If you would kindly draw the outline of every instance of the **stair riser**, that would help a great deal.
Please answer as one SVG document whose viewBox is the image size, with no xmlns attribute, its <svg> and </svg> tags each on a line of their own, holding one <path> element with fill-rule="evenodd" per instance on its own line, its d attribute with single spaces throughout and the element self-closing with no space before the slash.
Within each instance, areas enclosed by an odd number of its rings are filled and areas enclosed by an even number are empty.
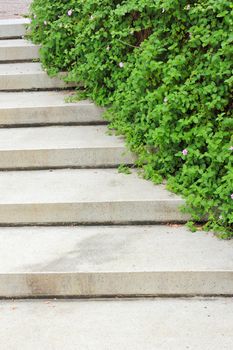
<svg viewBox="0 0 233 350">
<path fill-rule="evenodd" d="M 11 169 L 26 169 L 55 168 L 77 167 L 78 168 L 115 167 L 122 163 L 131 164 L 133 163 L 133 157 L 125 154 L 125 148 L 98 148 L 80 149 L 36 150 L 14 151 L 0 151 L 0 170 Z"/>
<path fill-rule="evenodd" d="M 50 106 L 46 107 L 24 108 L 14 108 L 0 109 L 0 127 L 9 126 L 39 125 L 70 124 L 88 124 L 105 123 L 102 117 L 103 109 L 97 107 L 92 104 L 87 105 L 73 106 Z"/>
<path fill-rule="evenodd" d="M 25 225 L 46 224 L 50 225 L 69 224 L 131 224 L 139 223 L 186 222 L 190 216 L 181 213 L 179 209 L 184 202 L 181 200 L 175 200 L 163 201 L 154 199 L 156 201 L 134 202 L 136 201 L 128 202 L 91 202 L 87 203 L 83 202 L 77 203 L 56 203 L 46 204 L 42 203 L 34 204 L 6 204 L 0 205 L 0 225 Z"/>
<path fill-rule="evenodd" d="M 74 87 L 75 85 L 71 83 L 67 84 L 63 81 L 57 78 L 49 78 L 46 72 L 42 72 L 37 74 L 17 75 L 0 75 L 0 91 L 25 90 L 44 89 L 48 89 L 65 88 Z"/>
<path fill-rule="evenodd" d="M 39 51 L 38 47 L 34 46 L 31 46 L 27 47 L 10 47 L 4 48 L 0 47 L 0 62 L 3 61 L 24 61 L 36 59 L 39 59 Z"/>
<path fill-rule="evenodd" d="M 123 273 L 119 272 L 87 273 L 36 273 L 0 274 L 0 297 L 8 298 L 39 297 L 110 297 L 116 296 L 127 297 L 140 296 L 144 297 L 149 296 L 162 296 L 166 297 L 185 296 L 226 296 L 233 295 L 233 271 L 193 272 L 170 272 L 163 271 L 159 272 L 128 272 Z"/>
</svg>

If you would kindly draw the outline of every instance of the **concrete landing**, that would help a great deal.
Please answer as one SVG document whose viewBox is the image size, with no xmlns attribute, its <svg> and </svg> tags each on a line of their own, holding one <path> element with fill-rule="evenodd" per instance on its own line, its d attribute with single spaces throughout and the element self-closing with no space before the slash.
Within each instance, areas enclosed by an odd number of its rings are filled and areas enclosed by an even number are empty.
<svg viewBox="0 0 233 350">
<path fill-rule="evenodd" d="M 74 301 L 70 300 L 58 301 L 4 301 L 0 302 L 0 328 L 1 350 L 40 350 L 45 348 L 49 350 L 147 350 L 232 350 L 233 344 L 232 326 L 233 322 L 233 304 L 232 299 L 162 299 L 140 300 L 86 300 Z"/>
</svg>

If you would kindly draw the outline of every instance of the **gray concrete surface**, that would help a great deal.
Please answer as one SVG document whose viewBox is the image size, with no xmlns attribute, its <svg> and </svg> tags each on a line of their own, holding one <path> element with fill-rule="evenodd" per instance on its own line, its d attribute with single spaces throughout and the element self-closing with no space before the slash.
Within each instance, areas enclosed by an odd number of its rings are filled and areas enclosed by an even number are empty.
<svg viewBox="0 0 233 350">
<path fill-rule="evenodd" d="M 39 47 L 26 40 L 20 39 L 12 39 L 10 40 L 0 40 L 0 62 L 3 61 L 14 61 L 29 60 L 38 59 L 39 57 Z"/>
<path fill-rule="evenodd" d="M 0 19 L 0 38 L 19 38 L 25 35 L 26 33 L 26 25 L 31 22 L 27 19 L 21 18 L 17 18 L 19 19 Z"/>
<path fill-rule="evenodd" d="M 93 226 L 71 227 L 2 227 L 0 231 L 0 273 L 21 272 L 70 272 L 74 271 L 83 272 L 102 272 L 111 271 L 115 272 L 166 271 L 233 271 L 233 241 L 221 241 L 211 233 L 201 232 L 192 233 L 182 225 L 170 225 L 140 226 Z"/>
<path fill-rule="evenodd" d="M 66 103 L 65 99 L 73 95 L 72 91 L 38 91 L 36 92 L 16 92 L 0 92 L 0 126 L 26 125 L 28 124 L 32 125 L 45 124 L 63 124 L 74 123 L 78 124 L 89 123 L 87 124 L 96 123 L 103 123 L 102 115 L 103 109 L 96 106 L 91 101 L 80 101 L 76 103 Z"/>
<path fill-rule="evenodd" d="M 124 140 L 119 137 L 107 135 L 108 130 L 106 126 L 51 126 L 53 127 L 19 128 L 0 129 L 0 169 L 35 168 L 72 167 L 109 167 L 116 166 L 123 163 L 132 164 L 135 158 L 125 148 Z"/>
<path fill-rule="evenodd" d="M 29 6 L 31 2 L 31 0 L 0 0 L 0 19 L 11 18 L 19 18 L 23 15 L 27 14 L 29 9 Z"/>
<path fill-rule="evenodd" d="M 40 350 L 45 348 L 49 350 L 147 350 L 232 350 L 233 344 L 232 326 L 233 322 L 233 299 L 178 299 L 124 300 L 114 300 L 46 301 L 42 300 L 36 301 L 0 301 L 0 328 L 1 350 Z"/>
<path fill-rule="evenodd" d="M 212 235 L 203 232 L 191 233 L 183 226 L 158 226 L 60 227 L 1 228 L 0 233 L 0 297 L 76 296 L 110 296 L 161 295 L 165 296 L 196 295 L 233 295 L 233 241 L 221 241 Z"/>
<path fill-rule="evenodd" d="M 136 173 L 129 175 L 119 174 L 117 169 L 83 169 L 75 170 L 65 169 L 65 170 L 5 172 L 0 173 L 0 223 L 5 224 L 62 223 L 104 223 L 157 222 L 186 221 L 189 216 L 180 212 L 180 206 L 185 203 L 181 198 L 167 191 L 163 185 L 154 186 L 152 182 L 141 179 Z"/>
<path fill-rule="evenodd" d="M 20 90 L 43 89 L 53 89 L 60 88 L 73 87 L 77 84 L 71 84 L 73 83 L 66 84 L 62 79 L 65 75 L 65 73 L 60 73 L 59 77 L 55 77 L 51 78 L 47 74 L 42 68 L 40 63 L 9 63 L 0 65 L 0 91 L 10 90 Z"/>
<path fill-rule="evenodd" d="M 118 173 L 116 169 L 50 170 L 44 171 L 16 171 L 0 172 L 0 225 L 63 224 L 111 224 L 111 227 L 0 227 L 0 297 L 85 296 L 89 297 L 104 296 L 185 296 L 233 295 L 233 274 L 232 243 L 219 241 L 211 235 L 201 232 L 192 234 L 182 227 L 176 225 L 119 227 L 112 224 L 126 223 L 135 225 L 143 222 L 166 223 L 175 221 L 186 222 L 190 216 L 181 213 L 179 207 L 185 203 L 181 198 L 165 190 L 165 185 L 158 186 L 139 178 L 135 172 L 129 176 Z M 106 127 L 64 127 L 57 127 L 0 129 L 0 160 L 3 168 L 34 165 L 41 166 L 92 166 L 99 164 L 109 165 L 116 162 L 123 149 L 122 140 L 105 135 Z M 13 127 L 25 125 L 84 123 L 101 123 L 101 114 L 103 110 L 86 101 L 66 105 L 63 98 L 71 92 L 22 92 L 23 89 L 51 89 L 67 87 L 61 80 L 49 78 L 38 63 L 0 63 L 0 125 Z M 173 299 L 167 312 L 163 302 L 150 307 L 161 331 L 161 319 L 164 315 L 167 323 L 170 319 L 171 308 L 178 310 L 180 320 L 174 317 L 170 321 L 178 340 L 173 344 L 167 334 L 172 334 L 168 324 L 169 333 L 162 332 L 162 338 L 151 338 L 144 328 L 152 329 L 143 322 L 143 308 L 137 312 L 142 316 L 142 322 L 135 331 L 142 327 L 143 339 L 136 337 L 131 349 L 145 349 L 148 343 L 151 349 L 182 349 L 181 345 L 191 348 L 178 338 L 187 328 L 188 340 L 193 339 L 188 331 L 187 314 L 184 318 L 183 308 L 190 308 L 189 318 L 193 311 L 193 304 L 179 304 Z M 95 317 L 98 313 L 98 306 L 89 302 L 85 312 L 79 306 L 85 304 L 71 304 L 66 301 L 57 317 L 53 315 L 60 323 L 63 319 L 63 312 L 74 317 L 69 320 L 71 327 L 76 325 L 74 319 L 81 328 L 72 333 L 84 349 L 114 349 L 114 344 L 118 339 L 116 349 L 124 349 L 129 343 L 119 343 L 119 335 L 126 327 L 120 328 L 122 315 L 128 315 L 131 324 L 136 321 L 128 304 L 112 326 L 117 336 L 108 343 L 86 343 L 87 335 L 96 334 L 88 329 L 83 334 L 83 315 L 97 326 L 96 335 L 102 326 L 106 333 L 106 317 L 102 325 Z M 25 41 L 23 50 L 16 54 L 15 48 L 21 41 L 7 42 L 3 40 L 1 44 L 2 59 L 26 59 L 33 56 Z M 0 36 L 19 37 L 25 32 L 24 21 L 0 21 Z M 0 326 L 1 350 L 2 345 L 9 349 L 16 344 L 20 349 L 34 348 L 28 330 L 27 345 L 19 343 L 26 340 L 21 328 L 9 343 L 2 339 Z M 223 345 L 221 337 L 213 343 L 211 335 L 207 340 L 199 336 L 190 344 L 196 349 L 214 349 L 212 345 Z M 195 305 L 195 324 L 191 324 L 192 331 L 204 326 L 199 308 Z M 33 315 L 32 307 L 40 305 L 36 312 L 40 326 L 41 304 L 26 302 L 21 304 L 29 307 L 29 314 Z M 220 307 L 218 315 L 223 315 L 225 301 L 216 299 L 214 303 Z M 25 313 L 10 321 L 11 326 L 21 317 L 21 327 L 28 312 L 25 308 Z M 114 305 L 119 310 L 120 304 L 112 304 L 108 311 L 115 318 Z M 104 313 L 109 304 L 104 301 L 100 308 Z M 58 344 L 66 349 L 69 343 L 62 340 Z M 51 339 L 51 348 L 57 350 L 58 346 Z M 133 308 L 135 313 L 140 303 L 136 301 Z M 215 327 L 221 326 L 214 315 Z M 228 328 L 221 329 L 223 334 L 229 334 Z M 76 313 L 71 315 L 69 308 L 70 304 Z M 176 331 L 176 324 L 182 328 L 182 333 Z M 70 344 L 76 348 L 75 341 L 71 339 Z M 17 92 L 3 92 L 3 90 L 17 90 Z M 37 342 L 36 346 L 41 350 L 41 343 Z M 10 311 L 18 310 L 16 305 Z M 148 309 L 144 314 L 148 318 Z M 111 148 L 111 154 L 106 150 Z M 94 305 L 94 310 L 88 308 Z"/>
</svg>

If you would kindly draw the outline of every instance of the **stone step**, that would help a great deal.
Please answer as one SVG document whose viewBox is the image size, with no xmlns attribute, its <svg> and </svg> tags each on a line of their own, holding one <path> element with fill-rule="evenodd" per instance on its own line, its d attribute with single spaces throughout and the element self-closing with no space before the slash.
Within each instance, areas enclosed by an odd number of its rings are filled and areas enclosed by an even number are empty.
<svg viewBox="0 0 233 350">
<path fill-rule="evenodd" d="M 88 350 L 197 350 L 233 350 L 232 326 L 233 322 L 233 302 L 231 298 L 184 298 L 180 299 L 168 298 L 152 298 L 144 300 L 133 299 L 129 300 L 112 299 L 108 300 L 7 300 L 0 301 L 1 316 L 0 320 L 1 334 L 1 350 L 40 350 L 45 348 L 46 343 L 46 350 Z"/>
<path fill-rule="evenodd" d="M 73 95 L 73 93 L 69 91 L 39 91 L 35 92 L 9 92 L 0 92 L 0 126 L 13 126 L 34 125 L 67 124 L 84 124 L 103 123 L 102 115 L 103 109 L 96 107 L 91 101 L 82 101 L 75 103 L 66 103 L 65 99 Z"/>
<path fill-rule="evenodd" d="M 125 150 L 124 140 L 122 138 L 108 135 L 108 130 L 106 126 L 51 126 L 47 127 L 8 128 L 0 129 L 0 169 L 46 168 L 67 167 L 79 167 L 83 168 L 90 167 L 109 167 L 116 166 L 123 163 L 132 164 L 134 160 L 133 156 Z"/>
<path fill-rule="evenodd" d="M 26 33 L 26 25 L 30 23 L 31 22 L 27 19 L 22 18 L 18 19 L 1 19 L 0 22 L 0 39 L 5 38 L 18 38 L 24 36 Z"/>
<path fill-rule="evenodd" d="M 53 297 L 70 296 L 74 297 L 155 296 L 188 296 L 233 295 L 233 241 L 220 241 L 210 233 L 199 232 L 192 233 L 182 226 L 174 225 L 138 226 L 100 226 L 66 227 L 5 227 L 0 229 L 0 297 L 16 298 L 14 297 Z"/>
<path fill-rule="evenodd" d="M 20 39 L 16 39 L 18 40 L 0 40 L 0 62 L 3 61 L 20 61 L 38 59 L 39 57 L 39 47 L 26 40 Z"/>
<path fill-rule="evenodd" d="M 152 182 L 139 178 L 136 173 L 129 175 L 119 174 L 117 169 L 67 169 L 63 170 L 23 171 L 0 172 L 0 224 L 26 224 L 66 224 L 77 223 L 81 224 L 106 223 L 114 224 L 123 223 L 160 222 L 186 221 L 189 216 L 180 212 L 179 207 L 185 203 L 181 198 L 167 191 L 164 185 L 155 186 Z"/>
<path fill-rule="evenodd" d="M 40 63 L 10 63 L 6 64 L 0 64 L 0 91 L 22 90 L 47 89 L 65 88 L 74 86 L 74 84 L 66 84 L 61 78 L 65 76 L 65 72 L 60 74 L 60 79 L 57 77 L 50 78 L 47 74 L 42 68 Z"/>
</svg>

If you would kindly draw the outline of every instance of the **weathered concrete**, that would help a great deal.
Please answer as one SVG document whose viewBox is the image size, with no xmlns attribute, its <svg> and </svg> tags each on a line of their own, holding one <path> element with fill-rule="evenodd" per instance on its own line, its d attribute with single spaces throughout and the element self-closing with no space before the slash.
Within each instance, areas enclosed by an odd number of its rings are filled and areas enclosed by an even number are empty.
<svg viewBox="0 0 233 350">
<path fill-rule="evenodd" d="M 129 176 L 117 173 L 117 169 L 94 169 L 94 167 L 113 166 L 121 162 L 132 163 L 132 155 L 122 154 L 124 150 L 122 139 L 108 136 L 106 126 L 71 126 L 70 124 L 93 124 L 104 123 L 100 116 L 104 110 L 87 101 L 68 104 L 63 100 L 71 92 L 32 92 L 33 89 L 54 89 L 68 86 L 57 78 L 50 79 L 38 63 L 0 63 L 0 127 L 10 127 L 0 129 L 0 168 L 4 170 L 24 168 L 49 168 L 49 170 L 19 171 L 0 171 L 0 226 L 29 225 L 24 227 L 0 227 L 0 297 L 18 297 L 73 296 L 77 297 L 116 296 L 158 296 L 233 295 L 233 271 L 232 242 L 221 242 L 212 236 L 204 233 L 192 234 L 182 227 L 173 226 L 114 226 L 114 224 L 128 224 L 186 222 L 189 217 L 179 211 L 185 200 L 165 190 L 165 185 L 157 186 L 138 177 L 135 172 Z M 2 40 L 0 44 L 0 61 L 26 60 L 38 57 L 38 49 L 22 40 Z M 10 37 L 22 35 L 23 24 L 19 21 L 17 32 L 13 30 L 14 25 L 7 31 L 7 22 L 0 22 L 0 35 L 7 32 Z M 52 167 L 93 167 L 89 169 L 50 170 Z M 28 227 L 32 225 L 72 225 L 61 227 Z M 86 225 L 102 224 L 111 226 L 94 226 L 72 227 L 73 223 Z M 110 344 L 105 347 L 100 345 L 101 349 L 114 349 Z M 91 349 L 99 349 L 95 344 L 89 343 Z M 155 342 L 150 350 L 158 348 Z M 125 348 L 117 343 L 117 349 Z M 37 127 L 43 123 L 50 126 Z M 19 343 L 19 348 L 27 348 Z M 31 92 L 21 92 L 25 89 Z M 58 347 L 51 343 L 54 349 Z M 75 343 L 71 341 L 73 349 Z"/>
<path fill-rule="evenodd" d="M 16 40 L 0 40 L 0 61 L 12 61 L 29 60 L 38 59 L 39 57 L 39 47 L 26 40 L 20 39 Z"/>
<path fill-rule="evenodd" d="M 171 271 L 113 272 L 83 272 L 31 273 L 22 273 L 0 274 L 0 297 L 4 298 L 23 297 L 86 297 L 106 296 L 109 297 L 122 296 L 126 297 L 131 296 L 138 296 L 142 297 L 155 296 L 167 296 L 171 297 L 190 296 L 233 296 L 233 271 L 175 271 Z"/>
<path fill-rule="evenodd" d="M 233 295 L 233 241 L 221 241 L 209 234 L 203 232 L 191 233 L 184 227 L 164 226 L 125 226 L 113 227 L 93 226 L 91 227 L 43 227 L 1 228 L 0 233 L 0 297 L 67 296 L 107 296 L 122 295 L 127 296 L 142 295 L 146 296 L 151 295 L 175 296 L 180 295 Z"/>
<path fill-rule="evenodd" d="M 233 304 L 232 299 L 162 299 L 140 300 L 96 300 L 92 301 L 86 300 L 75 301 L 69 300 L 61 301 L 57 300 L 47 301 L 4 301 L 0 302 L 1 317 L 0 326 L 1 350 L 41 350 L 46 346 L 46 350 L 72 350 L 76 349 L 81 350 L 198 350 L 232 350 L 233 344 L 232 326 L 233 322 Z"/>
<path fill-rule="evenodd" d="M 31 2 L 31 0 L 0 0 L 0 18 L 18 18 L 28 13 L 29 5 Z"/>
<path fill-rule="evenodd" d="M 47 74 L 42 68 L 40 63 L 9 63 L 0 65 L 0 91 L 10 90 L 16 90 L 47 89 L 51 89 L 71 87 L 77 85 L 72 83 L 66 84 L 62 79 L 65 75 L 65 73 L 60 73 L 59 77 L 55 77 L 51 78 Z"/>
<path fill-rule="evenodd" d="M 0 169 L 35 168 L 72 167 L 109 167 L 116 166 L 122 163 L 133 164 L 134 158 L 130 153 L 126 151 L 123 139 L 119 137 L 110 136 L 107 134 L 108 130 L 106 126 L 57 126 L 53 127 L 19 128 L 0 129 Z"/>
<path fill-rule="evenodd" d="M 164 185 L 156 186 L 151 182 L 141 179 L 135 174 L 128 175 L 121 174 L 115 169 L 94 169 L 86 170 L 29 171 L 13 172 L 0 172 L 0 223 L 4 224 L 69 223 L 94 223 L 157 222 L 186 221 L 188 216 L 180 212 L 179 207 L 185 203 L 181 198 L 165 190 Z"/>
<path fill-rule="evenodd" d="M 92 123 L 103 123 L 102 115 L 103 109 L 96 106 L 91 101 L 80 101 L 76 103 L 66 103 L 64 100 L 73 94 L 69 91 L 47 91 L 41 92 L 16 92 L 0 92 L 0 126 L 28 125 L 53 124 L 66 124 L 73 123 L 77 124 Z"/>
<path fill-rule="evenodd" d="M 69 272 L 73 271 L 86 272 L 91 271 L 96 272 L 115 271 L 113 272 L 149 271 L 233 271 L 233 240 L 226 241 L 220 240 L 211 233 L 201 232 L 191 233 L 187 228 L 181 225 L 139 225 L 135 226 L 100 226 L 58 227 L 2 227 L 0 231 L 0 273 L 9 272 Z M 24 252 L 19 259 L 17 254 Z"/>
<path fill-rule="evenodd" d="M 16 38 L 24 36 L 26 32 L 26 25 L 30 23 L 31 22 L 27 19 L 21 18 L 17 19 L 1 19 L 0 22 L 0 39 L 3 38 Z"/>
</svg>

